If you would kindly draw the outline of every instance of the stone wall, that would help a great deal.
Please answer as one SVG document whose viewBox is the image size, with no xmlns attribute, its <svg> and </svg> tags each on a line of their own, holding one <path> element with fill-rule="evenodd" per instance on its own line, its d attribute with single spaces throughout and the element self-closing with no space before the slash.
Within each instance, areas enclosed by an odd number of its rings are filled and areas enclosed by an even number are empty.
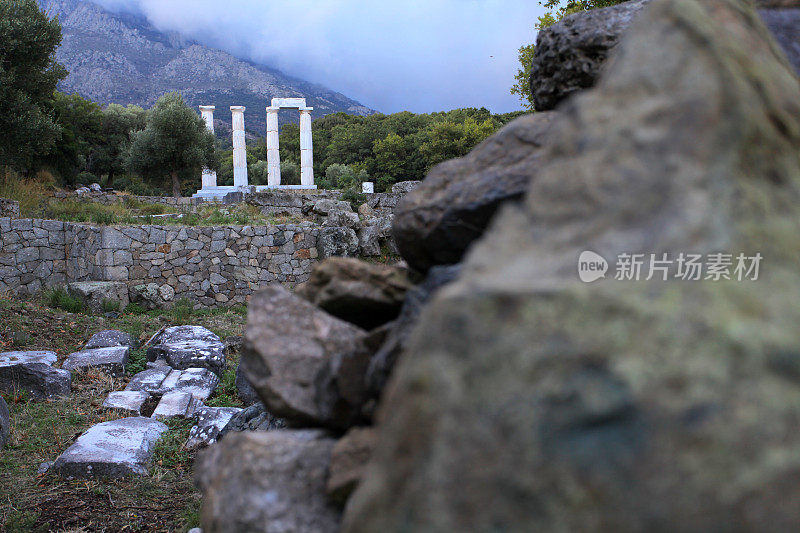
<svg viewBox="0 0 800 533">
<path fill-rule="evenodd" d="M 34 295 L 42 289 L 76 281 L 123 281 L 135 292 L 142 292 L 142 286 L 155 285 L 165 303 L 185 296 L 203 305 L 244 302 L 249 294 L 271 282 L 298 283 L 306 281 L 313 265 L 320 256 L 316 243 L 321 228 L 310 223 L 255 227 L 251 226 L 197 227 L 153 226 L 102 227 L 58 221 L 0 218 L 0 291 Z"/>
<path fill-rule="evenodd" d="M 20 216 L 20 212 L 19 203 L 16 201 L 4 198 L 0 198 L 0 217 L 18 218 Z"/>
</svg>

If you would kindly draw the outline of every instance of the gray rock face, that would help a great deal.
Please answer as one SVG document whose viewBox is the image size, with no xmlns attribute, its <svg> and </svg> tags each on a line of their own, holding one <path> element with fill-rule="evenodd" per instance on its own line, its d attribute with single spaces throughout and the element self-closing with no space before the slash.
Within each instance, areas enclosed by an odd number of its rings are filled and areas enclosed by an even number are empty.
<svg viewBox="0 0 800 533">
<path fill-rule="evenodd" d="M 392 326 L 385 340 L 370 361 L 366 377 L 367 382 L 371 395 L 376 398 L 380 396 L 395 364 L 400 355 L 406 348 L 412 332 L 418 321 L 420 314 L 427 304 L 440 289 L 455 280 L 460 272 L 460 265 L 433 267 L 429 272 L 424 282 L 408 291 L 398 318 Z"/>
<path fill-rule="evenodd" d="M 764 526 L 788 532 L 800 528 L 800 490 L 793 483 L 795 467 L 769 459 L 791 456 L 800 443 L 795 421 L 800 414 L 797 325 L 800 315 L 796 254 L 800 247 L 800 203 L 794 201 L 800 194 L 800 85 L 759 22 L 751 3 L 741 0 L 656 0 L 631 27 L 595 88 L 566 101 L 544 164 L 521 207 L 508 208 L 470 253 L 459 280 L 440 293 L 424 311 L 407 352 L 395 370 L 380 409 L 380 439 L 364 480 L 349 501 L 342 531 L 757 531 Z M 613 260 L 621 254 L 698 252 L 761 253 L 768 260 L 757 281 L 618 281 L 611 277 L 587 285 L 578 280 L 576 264 L 584 249 Z M 753 304 L 768 312 L 753 314 Z"/>
<path fill-rule="evenodd" d="M 371 329 L 390 321 L 397 317 L 408 289 L 412 287 L 406 270 L 393 266 L 376 264 L 350 258 L 329 258 L 318 264 L 312 272 L 309 281 L 298 288 L 296 293 L 332 315 L 357 325 L 365 329 Z"/>
<path fill-rule="evenodd" d="M 328 216 L 335 212 L 353 212 L 352 206 L 348 203 L 350 202 L 330 199 L 317 200 L 313 205 L 313 212 L 318 215 L 323 216 Z"/>
<path fill-rule="evenodd" d="M 759 14 L 767 27 L 786 55 L 793 67 L 796 74 L 800 75 L 800 6 L 795 2 L 793 8 L 775 9 L 763 9 L 759 10 Z"/>
<path fill-rule="evenodd" d="M 57 361 L 56 353 L 43 351 L 25 352 L 6 352 L 0 354 L 0 390 L 9 392 L 24 391 L 38 399 L 69 395 L 71 387 L 71 373 L 67 370 L 53 368 L 51 365 Z"/>
<path fill-rule="evenodd" d="M 256 294 L 251 300 L 241 362 L 246 376 L 269 411 L 275 415 L 297 423 L 338 427 L 347 427 L 357 413 L 359 406 L 356 397 L 363 393 L 364 384 L 356 383 L 359 372 L 362 382 L 368 360 L 362 339 L 364 332 L 352 325 L 327 314 L 276 284 Z"/>
<path fill-rule="evenodd" d="M 220 435 L 220 431 L 226 427 L 234 416 L 243 411 L 243 409 L 227 407 L 201 407 L 196 411 L 194 415 L 197 419 L 197 425 L 191 428 L 188 441 L 185 446 L 188 449 L 194 449 L 206 447 L 217 442 Z"/>
<path fill-rule="evenodd" d="M 165 424 L 149 418 L 137 417 L 122 419 L 95 425 L 78 438 L 54 463 L 52 471 L 64 477 L 77 479 L 116 478 L 132 475 L 146 475 L 156 443 L 168 428 Z"/>
<path fill-rule="evenodd" d="M 146 405 L 152 398 L 149 393 L 142 391 L 129 391 L 116 391 L 109 393 L 102 406 L 104 410 L 118 410 L 127 413 L 128 415 L 137 417 L 141 416 Z"/>
<path fill-rule="evenodd" d="M 138 347 L 138 342 L 130 334 L 116 330 L 106 330 L 94 334 L 84 347 L 87 350 L 99 348 L 104 348 L 120 346 L 126 346 L 132 349 Z"/>
<path fill-rule="evenodd" d="M 113 376 L 118 376 L 123 375 L 128 361 L 130 349 L 128 346 L 114 346 L 106 348 L 99 348 L 84 350 L 70 354 L 62 365 L 64 369 L 72 371 L 79 371 L 94 368 L 100 369 L 108 373 Z"/>
<path fill-rule="evenodd" d="M 207 369 L 199 368 L 192 368 L 181 371 L 165 366 L 150 368 L 135 375 L 126 387 L 125 391 L 144 391 L 158 398 L 170 392 L 187 392 L 192 394 L 194 398 L 204 401 L 212 394 L 219 384 L 219 378 L 212 372 Z"/>
<path fill-rule="evenodd" d="M 508 202 L 521 200 L 529 184 L 541 166 L 542 150 L 553 114 L 549 113 L 539 113 L 521 117 L 507 125 L 496 135 L 486 140 L 465 157 L 445 162 L 435 167 L 420 186 L 398 202 L 393 223 L 394 238 L 401 254 L 412 268 L 424 272 L 433 266 L 458 263 L 472 242 L 481 236 L 499 207 Z"/>
<path fill-rule="evenodd" d="M 351 211 L 331 211 L 323 222 L 323 227 L 338 227 L 357 228 L 360 224 L 360 219 L 358 214 Z"/>
<path fill-rule="evenodd" d="M 225 427 L 220 430 L 217 440 L 221 439 L 225 435 L 230 432 L 255 431 L 267 431 L 271 430 L 282 429 L 286 427 L 285 421 L 272 415 L 264 408 L 263 403 L 259 402 L 245 409 L 234 415 Z"/>
<path fill-rule="evenodd" d="M 170 366 L 176 369 L 201 368 L 206 368 L 218 374 L 223 370 L 226 362 L 225 346 L 218 336 L 205 328 L 198 326 L 178 326 L 168 328 L 153 341 L 153 345 L 148 348 L 147 353 L 148 361 L 164 360 Z"/>
<path fill-rule="evenodd" d="M 252 532 L 279 533 L 293 531 L 299 532 L 332 533 L 338 531 L 340 514 L 326 502 L 325 483 L 331 452 L 335 441 L 318 430 L 235 433 L 230 435 L 198 456 L 196 479 L 204 494 L 201 522 L 204 533 Z"/>
<path fill-rule="evenodd" d="M 160 286 L 157 282 L 132 286 L 129 290 L 131 301 L 140 305 L 145 309 L 149 310 L 160 309 L 165 307 L 173 301 L 175 296 L 174 291 L 167 285 Z"/>
<path fill-rule="evenodd" d="M 404 195 L 409 193 L 418 188 L 422 182 L 420 181 L 402 181 L 404 182 L 399 182 L 392 185 L 392 193 Z"/>
<path fill-rule="evenodd" d="M 537 36 L 531 76 L 531 87 L 534 97 L 534 104 L 537 111 L 552 110 L 563 100 L 575 92 L 588 88 L 594 85 L 610 52 L 617 44 L 631 23 L 650 0 L 634 0 L 614 6 L 575 13 L 540 31 Z"/>
<path fill-rule="evenodd" d="M 87 309 L 94 313 L 100 313 L 104 312 L 104 301 L 111 302 L 118 306 L 118 310 L 122 310 L 129 304 L 129 290 L 127 284 L 123 282 L 105 281 L 90 281 L 86 282 L 75 282 L 67 284 L 67 289 L 72 295 L 81 299 Z"/>
<path fill-rule="evenodd" d="M 0 396 L 0 449 L 2 449 L 10 439 L 10 433 L 11 421 L 9 409 L 4 399 Z"/>
<path fill-rule="evenodd" d="M 353 229 L 344 227 L 325 227 L 320 230 L 317 246 L 319 252 L 320 258 L 337 257 L 353 257 L 358 254 L 359 246 L 359 241 L 357 233 Z"/>
</svg>

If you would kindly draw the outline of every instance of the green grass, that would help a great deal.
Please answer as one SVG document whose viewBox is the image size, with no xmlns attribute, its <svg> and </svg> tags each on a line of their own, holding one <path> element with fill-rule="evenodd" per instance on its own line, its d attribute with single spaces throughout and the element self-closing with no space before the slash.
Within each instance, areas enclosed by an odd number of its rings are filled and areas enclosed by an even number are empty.
<svg viewBox="0 0 800 533">
<path fill-rule="evenodd" d="M 72 313 L 80 313 L 85 311 L 85 307 L 83 302 L 80 298 L 73 296 L 63 287 L 56 287 L 43 291 L 42 296 L 43 300 L 52 308 L 59 309 Z"/>
</svg>

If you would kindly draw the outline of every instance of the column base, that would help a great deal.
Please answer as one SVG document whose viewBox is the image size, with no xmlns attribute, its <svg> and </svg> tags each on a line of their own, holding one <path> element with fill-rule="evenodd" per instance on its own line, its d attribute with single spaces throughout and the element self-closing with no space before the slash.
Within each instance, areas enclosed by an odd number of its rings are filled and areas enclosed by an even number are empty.
<svg viewBox="0 0 800 533">
<path fill-rule="evenodd" d="M 295 190 L 316 190 L 318 187 L 315 185 L 279 185 L 273 186 L 268 185 L 264 186 L 255 186 L 257 192 L 282 189 Z"/>
<path fill-rule="evenodd" d="M 214 187 L 205 187 L 199 190 L 192 196 L 193 198 L 214 199 L 218 199 L 222 200 L 228 193 L 237 192 L 238 188 L 234 186 L 218 186 Z"/>
</svg>

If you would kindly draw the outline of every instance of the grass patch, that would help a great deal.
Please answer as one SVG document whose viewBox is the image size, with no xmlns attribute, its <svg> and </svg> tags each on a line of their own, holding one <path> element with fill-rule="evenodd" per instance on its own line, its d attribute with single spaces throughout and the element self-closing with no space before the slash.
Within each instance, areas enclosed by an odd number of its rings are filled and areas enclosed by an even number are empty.
<svg viewBox="0 0 800 533">
<path fill-rule="evenodd" d="M 0 170 L 0 197 L 10 199 L 19 202 L 21 216 L 26 217 L 32 217 L 38 215 L 47 201 L 48 195 L 54 181 L 53 177 L 49 174 L 45 172 L 40 172 L 35 179 L 24 179 L 14 172 L 9 171 L 4 174 Z"/>
<path fill-rule="evenodd" d="M 210 407 L 246 407 L 239 396 L 235 383 L 236 375 L 236 369 L 238 365 L 239 358 L 238 354 L 228 355 L 226 367 L 221 377 L 220 383 L 213 395 L 204 403 Z"/>
<path fill-rule="evenodd" d="M 49 307 L 56 309 L 60 309 L 72 313 L 83 313 L 85 309 L 83 301 L 79 298 L 72 295 L 63 287 L 56 287 L 42 291 L 42 299 Z"/>
</svg>

